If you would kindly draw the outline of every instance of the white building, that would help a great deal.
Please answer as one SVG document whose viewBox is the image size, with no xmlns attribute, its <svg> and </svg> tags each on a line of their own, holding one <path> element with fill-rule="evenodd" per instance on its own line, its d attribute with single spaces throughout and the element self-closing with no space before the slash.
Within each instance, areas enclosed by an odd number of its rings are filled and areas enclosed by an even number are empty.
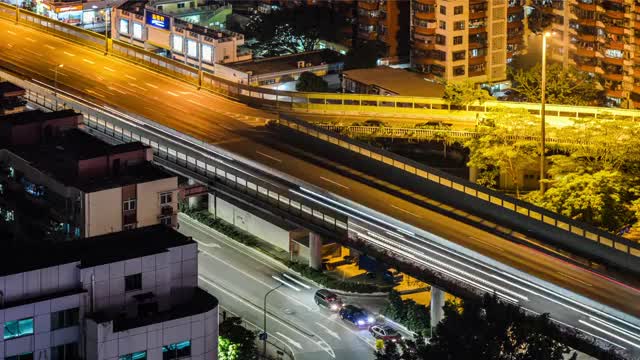
<svg viewBox="0 0 640 360">
<path fill-rule="evenodd" d="M 197 243 L 166 226 L 157 225 L 87 239 L 35 247 L 2 248 L 0 252 L 0 324 L 4 330 L 0 341 L 0 360 L 61 360 L 82 358 L 89 360 L 107 359 L 122 360 L 217 359 L 218 313 L 218 300 L 197 286 Z"/>
</svg>

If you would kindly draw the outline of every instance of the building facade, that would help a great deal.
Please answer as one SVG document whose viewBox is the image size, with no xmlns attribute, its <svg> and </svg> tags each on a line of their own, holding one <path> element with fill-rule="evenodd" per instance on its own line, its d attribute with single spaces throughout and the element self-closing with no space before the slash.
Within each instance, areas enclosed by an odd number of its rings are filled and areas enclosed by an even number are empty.
<svg viewBox="0 0 640 360">
<path fill-rule="evenodd" d="M 406 59 L 409 54 L 409 19 L 410 1 L 379 0 L 359 0 L 357 4 L 357 36 L 360 41 L 379 41 L 385 44 L 387 48 L 386 58 L 382 59 L 382 63 L 387 65 L 401 62 Z"/>
<path fill-rule="evenodd" d="M 492 83 L 503 82 L 507 77 L 507 65 L 515 55 L 521 54 L 524 49 L 524 40 L 525 29 L 523 0 L 412 0 L 411 5 L 411 65 L 431 77 L 449 81 L 463 80 L 468 78 L 475 82 Z"/>
<path fill-rule="evenodd" d="M 0 324 L 4 332 L 0 340 L 0 360 L 36 360 L 40 359 L 63 360 L 155 360 L 184 359 L 217 360 L 218 300 L 197 286 L 197 243 L 167 227 L 157 225 L 149 227 L 71 242 L 39 247 L 2 248 L 0 255 Z"/>
</svg>

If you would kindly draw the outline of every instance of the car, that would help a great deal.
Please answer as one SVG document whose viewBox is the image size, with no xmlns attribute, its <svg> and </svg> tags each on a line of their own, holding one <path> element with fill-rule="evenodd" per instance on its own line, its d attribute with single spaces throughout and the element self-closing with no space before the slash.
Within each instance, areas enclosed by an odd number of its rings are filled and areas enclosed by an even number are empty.
<svg viewBox="0 0 640 360">
<path fill-rule="evenodd" d="M 365 310 L 356 306 L 352 305 L 347 305 L 340 308 L 339 315 L 341 319 L 354 325 L 358 327 L 363 327 L 371 325 L 375 322 L 375 318 L 371 315 Z"/>
<path fill-rule="evenodd" d="M 342 303 L 338 296 L 334 293 L 325 289 L 321 289 L 316 292 L 314 296 L 314 300 L 317 305 L 331 310 L 332 311 L 338 311 L 342 307 Z"/>
<path fill-rule="evenodd" d="M 386 341 L 398 342 L 403 339 L 402 335 L 396 330 L 388 325 L 372 325 L 369 329 L 369 331 L 374 338 L 379 339 Z"/>
</svg>

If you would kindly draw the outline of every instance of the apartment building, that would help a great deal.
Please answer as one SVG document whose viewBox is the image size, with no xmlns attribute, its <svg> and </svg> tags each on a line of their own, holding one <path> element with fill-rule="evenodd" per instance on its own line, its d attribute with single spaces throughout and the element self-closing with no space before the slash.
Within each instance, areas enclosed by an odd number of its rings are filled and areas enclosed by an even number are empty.
<svg viewBox="0 0 640 360">
<path fill-rule="evenodd" d="M 88 237 L 157 224 L 176 225 L 178 181 L 176 176 L 152 164 L 153 153 L 151 148 L 138 142 L 112 145 L 98 139 L 79 129 L 83 116 L 70 110 L 54 112 L 29 111 L 0 117 L 0 161 L 0 215 L 18 240 L 47 236 L 53 241 Z M 45 231 L 38 233 L 37 228 Z"/>
<path fill-rule="evenodd" d="M 78 241 L 32 246 L 23 244 L 12 247 L 2 244 L 0 248 L 0 324 L 4 332 L 0 340 L 0 360 L 104 360 L 167 360 L 182 359 L 217 360 L 218 300 L 197 286 L 198 278 L 197 243 L 167 226 L 157 225 Z"/>
<path fill-rule="evenodd" d="M 532 4 L 552 18 L 550 29 L 554 34 L 549 39 L 548 51 L 550 58 L 565 65 L 572 65 L 583 71 L 600 76 L 609 105 L 636 108 L 640 107 L 640 62 L 636 48 L 640 43 L 640 3 L 628 0 L 569 0 L 565 1 L 553 0 L 535 0 Z"/>
<path fill-rule="evenodd" d="M 524 0 L 411 0 L 411 66 L 425 73 L 429 77 L 450 81 L 462 80 L 468 78 L 476 82 L 493 84 L 507 80 L 507 65 L 513 57 L 523 52 L 525 27 L 524 20 Z"/>
<path fill-rule="evenodd" d="M 360 40 L 369 41 L 376 40 L 385 43 L 387 47 L 387 55 L 383 62 L 386 65 L 401 62 L 409 55 L 409 23 L 410 1 L 380 0 L 358 0 L 357 7 L 357 36 Z"/>
</svg>

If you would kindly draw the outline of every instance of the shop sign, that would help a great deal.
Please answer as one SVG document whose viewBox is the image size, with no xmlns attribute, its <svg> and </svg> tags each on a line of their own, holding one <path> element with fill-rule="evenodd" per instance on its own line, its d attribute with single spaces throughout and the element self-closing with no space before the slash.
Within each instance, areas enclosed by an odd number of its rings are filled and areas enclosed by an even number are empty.
<svg viewBox="0 0 640 360">
<path fill-rule="evenodd" d="M 146 16 L 146 22 L 147 24 L 161 29 L 168 30 L 170 29 L 170 18 L 167 16 L 149 11 L 147 9 Z"/>
</svg>

